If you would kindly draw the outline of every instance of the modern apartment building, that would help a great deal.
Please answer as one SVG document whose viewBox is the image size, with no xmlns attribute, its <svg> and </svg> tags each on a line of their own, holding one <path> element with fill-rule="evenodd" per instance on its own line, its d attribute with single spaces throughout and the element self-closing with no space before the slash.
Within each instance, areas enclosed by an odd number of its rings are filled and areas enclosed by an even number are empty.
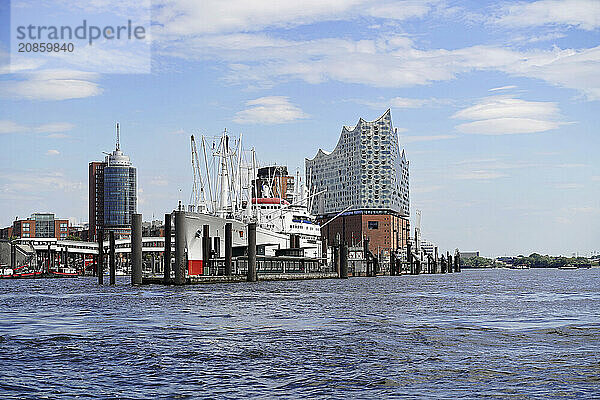
<svg viewBox="0 0 600 400">
<path fill-rule="evenodd" d="M 119 127 L 117 123 L 117 138 L 115 150 L 106 156 L 104 162 L 89 162 L 89 240 L 96 240 L 98 228 L 107 231 L 114 231 L 117 238 L 128 237 L 130 233 L 131 215 L 137 212 L 137 185 L 136 168 L 132 166 L 129 156 L 125 155 L 120 148 Z"/>
<path fill-rule="evenodd" d="M 323 227 L 322 234 L 331 244 L 338 235 L 349 244 L 358 244 L 365 236 L 370 238 L 370 248 L 372 252 L 383 252 L 405 247 L 409 237 L 409 163 L 406 158 L 404 150 L 400 150 L 397 133 L 392 124 L 391 113 L 389 109 L 375 121 L 367 121 L 361 118 L 354 127 L 343 126 L 337 146 L 331 153 L 320 149 L 314 158 L 305 160 L 307 183 L 311 194 L 318 194 L 311 200 L 310 211 L 317 216 L 322 224 L 326 223 L 344 210 L 343 214 Z"/>
<path fill-rule="evenodd" d="M 12 236 L 18 238 L 55 238 L 59 240 L 66 240 L 69 235 L 69 221 L 66 219 L 56 219 L 54 213 L 34 213 L 27 219 L 17 220 L 13 222 L 12 231 Z"/>
</svg>

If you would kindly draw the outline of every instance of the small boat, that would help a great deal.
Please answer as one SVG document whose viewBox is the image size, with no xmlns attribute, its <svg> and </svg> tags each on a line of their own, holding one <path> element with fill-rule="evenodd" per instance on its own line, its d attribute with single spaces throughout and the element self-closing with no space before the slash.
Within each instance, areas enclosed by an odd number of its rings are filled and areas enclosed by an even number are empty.
<svg viewBox="0 0 600 400">
<path fill-rule="evenodd" d="M 578 267 L 574 265 L 569 265 L 571 264 L 567 265 L 559 266 L 558 269 L 571 270 L 578 269 Z"/>
</svg>

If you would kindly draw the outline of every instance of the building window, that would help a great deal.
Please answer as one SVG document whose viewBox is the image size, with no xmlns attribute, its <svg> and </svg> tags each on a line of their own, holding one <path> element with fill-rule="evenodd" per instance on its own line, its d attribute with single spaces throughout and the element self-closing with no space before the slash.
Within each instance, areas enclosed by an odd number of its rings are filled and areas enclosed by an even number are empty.
<svg viewBox="0 0 600 400">
<path fill-rule="evenodd" d="M 378 229 L 378 221 L 368 221 L 368 229 Z"/>
</svg>

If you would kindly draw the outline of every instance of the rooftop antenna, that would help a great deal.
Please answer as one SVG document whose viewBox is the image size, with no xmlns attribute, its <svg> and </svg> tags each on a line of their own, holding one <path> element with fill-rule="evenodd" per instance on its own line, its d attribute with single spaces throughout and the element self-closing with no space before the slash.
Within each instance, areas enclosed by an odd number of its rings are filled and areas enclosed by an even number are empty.
<svg viewBox="0 0 600 400">
<path fill-rule="evenodd" d="M 120 133 L 119 124 L 117 121 L 116 126 L 116 150 L 119 151 L 120 149 Z"/>
</svg>

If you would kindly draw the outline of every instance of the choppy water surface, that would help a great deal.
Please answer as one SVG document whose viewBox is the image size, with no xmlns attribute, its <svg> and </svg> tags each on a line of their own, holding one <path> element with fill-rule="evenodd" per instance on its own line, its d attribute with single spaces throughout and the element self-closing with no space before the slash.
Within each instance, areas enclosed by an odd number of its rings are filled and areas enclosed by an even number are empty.
<svg viewBox="0 0 600 400">
<path fill-rule="evenodd" d="M 546 270 L 473 270 L 451 275 L 431 275 L 289 282 L 271 282 L 188 286 L 184 288 L 155 286 L 131 287 L 124 278 L 116 287 L 99 287 L 92 278 L 41 280 L 0 280 L 0 398 L 205 398 L 276 397 L 291 398 L 472 397 L 529 398 L 541 397 L 600 398 L 600 270 Z"/>
</svg>

